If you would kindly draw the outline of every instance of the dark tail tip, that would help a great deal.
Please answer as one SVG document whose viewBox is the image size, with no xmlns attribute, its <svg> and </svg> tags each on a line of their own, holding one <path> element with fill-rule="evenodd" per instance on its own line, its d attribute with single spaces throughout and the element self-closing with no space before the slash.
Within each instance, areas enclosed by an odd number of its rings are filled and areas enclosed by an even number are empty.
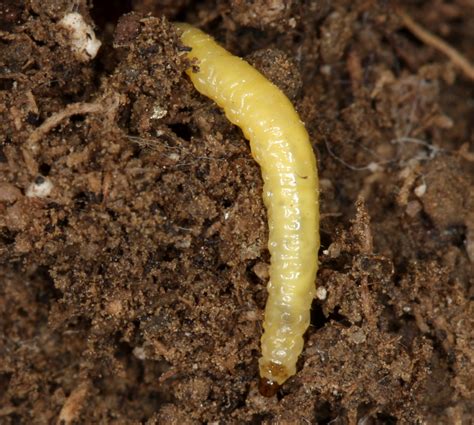
<svg viewBox="0 0 474 425">
<path fill-rule="evenodd" d="M 261 395 L 267 397 L 272 397 L 276 394 L 280 387 L 280 386 L 277 382 L 261 377 L 259 380 L 258 388 Z"/>
</svg>

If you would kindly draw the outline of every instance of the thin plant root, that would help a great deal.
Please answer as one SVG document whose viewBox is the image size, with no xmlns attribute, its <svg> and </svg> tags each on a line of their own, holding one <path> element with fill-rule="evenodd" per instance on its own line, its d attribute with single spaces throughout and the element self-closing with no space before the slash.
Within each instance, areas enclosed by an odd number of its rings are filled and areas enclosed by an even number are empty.
<svg viewBox="0 0 474 425">
<path fill-rule="evenodd" d="M 74 115 L 101 113 L 108 113 L 117 109 L 120 101 L 119 96 L 112 96 L 114 97 L 101 99 L 100 101 L 91 103 L 80 102 L 68 105 L 63 110 L 56 113 L 47 119 L 37 128 L 31 133 L 27 140 L 26 146 L 34 151 L 37 143 L 50 131 L 58 125 L 64 120 Z"/>
<path fill-rule="evenodd" d="M 413 20 L 407 13 L 398 8 L 397 12 L 406 28 L 416 37 L 425 44 L 431 46 L 445 55 L 451 60 L 453 64 L 460 68 L 469 79 L 474 80 L 474 65 L 469 62 L 463 55 L 443 40 L 422 27 Z"/>
</svg>

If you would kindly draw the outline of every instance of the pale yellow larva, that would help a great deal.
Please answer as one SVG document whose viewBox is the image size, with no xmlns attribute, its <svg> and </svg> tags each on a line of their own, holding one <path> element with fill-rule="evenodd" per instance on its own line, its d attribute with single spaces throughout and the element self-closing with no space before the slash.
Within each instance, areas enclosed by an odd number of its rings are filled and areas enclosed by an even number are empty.
<svg viewBox="0 0 474 425">
<path fill-rule="evenodd" d="M 187 72 L 197 90 L 214 101 L 222 108 L 230 121 L 241 128 L 245 136 L 250 142 L 252 155 L 260 166 L 264 184 L 263 200 L 267 210 L 269 226 L 269 240 L 268 245 L 271 256 L 270 277 L 261 344 L 262 353 L 259 363 L 262 392 L 269 394 L 296 372 L 296 364 L 303 347 L 303 336 L 310 323 L 310 310 L 315 290 L 315 281 L 318 263 L 317 256 L 319 245 L 319 192 L 316 162 L 306 129 L 288 98 L 273 84 L 244 60 L 231 54 L 215 42 L 212 37 L 187 24 L 177 24 L 183 44 L 190 47 L 189 58 L 197 59 L 198 70 L 190 68 Z"/>
</svg>

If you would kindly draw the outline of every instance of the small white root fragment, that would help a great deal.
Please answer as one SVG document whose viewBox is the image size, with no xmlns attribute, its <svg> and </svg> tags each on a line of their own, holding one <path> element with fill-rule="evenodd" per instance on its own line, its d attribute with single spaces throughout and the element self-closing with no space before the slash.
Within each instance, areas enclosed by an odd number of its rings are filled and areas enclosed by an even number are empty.
<svg viewBox="0 0 474 425">
<path fill-rule="evenodd" d="M 426 193 L 427 187 L 426 183 L 422 183 L 414 189 L 414 192 L 417 197 L 420 198 Z"/>
<path fill-rule="evenodd" d="M 95 57 L 102 43 L 97 39 L 91 26 L 85 22 L 83 16 L 77 12 L 73 12 L 66 15 L 59 21 L 59 25 L 70 31 L 70 37 L 71 47 L 79 60 L 88 61 Z"/>
<path fill-rule="evenodd" d="M 53 184 L 50 179 L 46 178 L 42 176 L 37 176 L 34 182 L 30 184 L 26 191 L 26 196 L 32 198 L 44 198 L 48 197 L 51 192 L 53 188 Z"/>
<path fill-rule="evenodd" d="M 316 290 L 316 296 L 318 299 L 322 301 L 326 299 L 327 297 L 327 291 L 325 287 L 319 286 Z"/>
<path fill-rule="evenodd" d="M 57 425 L 68 425 L 73 423 L 78 417 L 82 409 L 85 400 L 89 391 L 90 387 L 90 382 L 86 381 L 81 383 L 74 389 L 66 400 L 61 410 L 57 421 Z"/>
</svg>

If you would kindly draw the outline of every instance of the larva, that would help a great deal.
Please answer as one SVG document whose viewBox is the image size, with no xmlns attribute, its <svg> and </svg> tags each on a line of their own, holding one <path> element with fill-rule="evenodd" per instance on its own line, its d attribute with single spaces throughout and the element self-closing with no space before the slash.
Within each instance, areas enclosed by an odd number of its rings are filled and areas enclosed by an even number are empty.
<svg viewBox="0 0 474 425">
<path fill-rule="evenodd" d="M 231 54 L 215 42 L 210 36 L 187 24 L 177 24 L 183 44 L 191 48 L 188 57 L 197 60 L 199 69 L 189 69 L 187 73 L 198 91 L 218 104 L 232 123 L 240 127 L 250 143 L 252 155 L 260 166 L 264 184 L 263 197 L 268 216 L 269 234 L 268 246 L 271 255 L 270 276 L 261 343 L 260 374 L 260 391 L 266 395 L 274 394 L 280 385 L 296 372 L 296 364 L 303 347 L 303 336 L 310 323 L 310 310 L 315 290 L 315 281 L 318 263 L 317 256 L 319 245 L 319 192 L 316 162 L 306 129 L 288 98 L 273 84 L 244 60 Z"/>
</svg>

